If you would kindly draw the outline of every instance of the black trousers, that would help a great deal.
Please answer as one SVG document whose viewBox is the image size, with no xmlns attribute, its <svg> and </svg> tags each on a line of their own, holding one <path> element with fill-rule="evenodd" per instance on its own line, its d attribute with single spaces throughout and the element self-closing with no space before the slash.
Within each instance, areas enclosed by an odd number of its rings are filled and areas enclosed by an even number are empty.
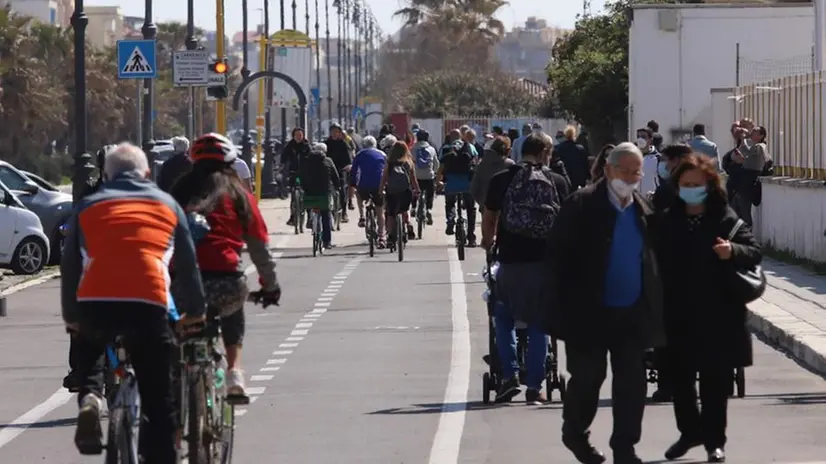
<svg viewBox="0 0 826 464">
<path fill-rule="evenodd" d="M 418 183 L 421 193 L 420 197 L 425 201 L 425 206 L 428 211 L 432 210 L 433 206 L 435 191 L 435 181 L 432 179 L 418 179 Z M 416 211 L 418 202 L 421 198 L 413 196 L 412 205 L 412 211 Z"/>
<path fill-rule="evenodd" d="M 610 354 L 612 373 L 612 388 L 613 432 L 609 444 L 615 452 L 624 453 L 631 452 L 640 439 L 647 389 L 644 345 L 632 330 L 626 328 L 633 323 L 634 308 L 624 309 L 610 309 L 613 329 L 603 346 L 577 344 L 566 342 L 567 369 L 570 375 L 563 407 L 563 440 L 568 444 L 587 439 L 590 427 L 596 415 L 600 400 L 600 390 L 606 376 L 608 355 Z"/>
<path fill-rule="evenodd" d="M 699 369 L 678 363 L 671 366 L 671 380 L 673 392 L 673 405 L 677 427 L 683 437 L 690 440 L 701 440 L 707 450 L 724 447 L 726 443 L 727 411 L 727 403 L 733 381 L 733 368 L 724 366 L 707 366 Z M 698 406 L 698 398 L 696 386 L 698 373 L 700 390 L 699 396 L 702 407 Z"/>
<path fill-rule="evenodd" d="M 139 452 L 146 463 L 169 464 L 177 463 L 176 441 L 177 419 L 172 382 L 172 374 L 175 344 L 165 309 L 138 303 L 83 303 L 80 323 L 83 334 L 76 336 L 74 350 L 77 363 L 76 367 L 83 382 L 78 399 L 91 392 L 102 397 L 102 354 L 105 344 L 113 335 L 123 335 L 124 347 L 128 353 L 137 378 L 143 417 L 139 438 Z"/>
<path fill-rule="evenodd" d="M 459 194 L 453 193 L 445 193 L 445 210 L 448 224 L 454 224 L 456 215 L 457 197 L 461 195 L 462 206 L 465 211 L 465 217 L 467 221 L 467 239 L 475 239 L 476 208 L 474 199 L 470 193 L 463 193 Z"/>
</svg>

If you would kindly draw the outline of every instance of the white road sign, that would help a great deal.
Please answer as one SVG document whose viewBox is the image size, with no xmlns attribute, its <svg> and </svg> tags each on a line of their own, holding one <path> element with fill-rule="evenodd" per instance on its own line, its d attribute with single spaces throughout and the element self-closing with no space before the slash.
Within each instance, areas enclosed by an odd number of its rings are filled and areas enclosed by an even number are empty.
<svg viewBox="0 0 826 464">
<path fill-rule="evenodd" d="M 176 87 L 189 86 L 205 86 L 209 84 L 209 63 L 210 65 L 209 52 L 206 50 L 186 50 L 173 52 L 173 82 Z"/>
</svg>

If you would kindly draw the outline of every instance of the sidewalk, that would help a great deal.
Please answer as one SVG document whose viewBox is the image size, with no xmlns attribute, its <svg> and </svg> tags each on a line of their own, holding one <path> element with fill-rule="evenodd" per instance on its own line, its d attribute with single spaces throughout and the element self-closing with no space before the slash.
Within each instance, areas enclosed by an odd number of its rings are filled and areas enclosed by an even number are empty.
<svg viewBox="0 0 826 464">
<path fill-rule="evenodd" d="M 799 362 L 821 376 L 826 376 L 826 276 L 818 276 L 799 267 L 764 258 L 763 267 L 767 275 L 768 287 L 763 297 L 749 305 L 749 324 L 753 331 L 774 346 L 784 349 Z"/>
</svg>

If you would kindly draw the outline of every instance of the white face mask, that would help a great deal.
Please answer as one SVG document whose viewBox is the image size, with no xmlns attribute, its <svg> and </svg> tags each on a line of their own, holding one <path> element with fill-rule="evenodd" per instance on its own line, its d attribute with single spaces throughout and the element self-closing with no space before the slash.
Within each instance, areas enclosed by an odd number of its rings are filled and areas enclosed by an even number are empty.
<svg viewBox="0 0 826 464">
<path fill-rule="evenodd" d="M 623 199 L 629 198 L 632 194 L 634 190 L 637 190 L 639 183 L 628 184 L 624 181 L 620 179 L 613 179 L 610 183 L 611 189 L 615 192 L 617 196 Z"/>
<path fill-rule="evenodd" d="M 641 149 L 644 149 L 648 146 L 648 142 L 643 138 L 638 138 L 636 141 L 637 146 Z"/>
</svg>

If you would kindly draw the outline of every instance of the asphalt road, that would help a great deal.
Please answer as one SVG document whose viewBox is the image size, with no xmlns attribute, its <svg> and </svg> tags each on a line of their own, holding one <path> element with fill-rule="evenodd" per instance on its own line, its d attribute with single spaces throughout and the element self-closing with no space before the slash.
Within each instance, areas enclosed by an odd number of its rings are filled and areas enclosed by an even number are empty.
<svg viewBox="0 0 826 464">
<path fill-rule="evenodd" d="M 307 464 L 323 463 L 432 464 L 475 463 L 568 463 L 574 461 L 560 443 L 561 408 L 558 402 L 544 406 L 525 406 L 520 396 L 511 406 L 487 407 L 481 404 L 482 355 L 486 353 L 487 321 L 481 294 L 484 288 L 480 273 L 484 260 L 483 250 L 471 250 L 462 264 L 442 234 L 442 214 L 437 214 L 437 226 L 427 229 L 425 240 L 411 243 L 401 264 L 386 250 L 369 259 L 361 232 L 352 222 L 334 237 L 338 247 L 323 257 L 311 258 L 308 235 L 297 237 L 284 229 L 285 205 L 269 203 L 265 212 L 273 234 L 271 242 L 279 256 L 278 272 L 285 292 L 282 306 L 271 311 L 248 305 L 247 333 L 243 362 L 254 403 L 238 412 L 234 462 L 245 464 L 272 463 Z M 72 445 L 76 408 L 74 398 L 58 388 L 66 371 L 68 342 L 59 316 L 57 280 L 8 296 L 9 317 L 0 320 L 0 463 L 35 463 L 82 464 L 102 462 L 102 457 L 80 457 Z M 785 356 L 756 341 L 755 366 L 747 370 L 748 398 L 731 401 L 728 452 L 730 464 L 826 463 L 826 390 L 823 379 L 807 372 Z M 643 440 L 638 449 L 644 459 L 659 463 L 664 449 L 677 437 L 670 405 L 651 405 L 646 411 Z M 611 421 L 608 383 L 592 439 L 606 451 Z M 701 463 L 705 453 L 699 450 L 688 456 Z"/>
</svg>

